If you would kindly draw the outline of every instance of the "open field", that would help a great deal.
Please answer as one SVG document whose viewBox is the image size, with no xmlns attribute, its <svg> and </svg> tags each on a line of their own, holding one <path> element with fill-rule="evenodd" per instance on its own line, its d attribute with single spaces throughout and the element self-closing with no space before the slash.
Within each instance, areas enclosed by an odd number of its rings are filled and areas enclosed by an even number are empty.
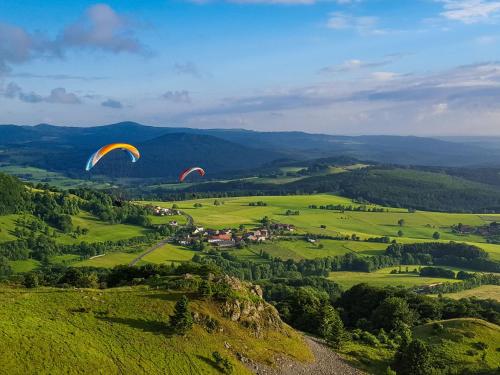
<svg viewBox="0 0 500 375">
<path fill-rule="evenodd" d="M 140 254 L 140 253 L 113 252 L 112 252 L 101 256 L 95 257 L 92 259 L 88 259 L 81 261 L 75 262 L 70 265 L 78 267 L 89 266 L 96 267 L 111 268 L 117 265 L 122 264 L 128 264 Z"/>
<path fill-rule="evenodd" d="M 496 285 L 484 285 L 477 288 L 462 291 L 455 293 L 444 294 L 444 297 L 455 299 L 474 297 L 481 299 L 493 299 L 500 302 L 500 286 Z"/>
<path fill-rule="evenodd" d="M 234 354 L 239 352 L 256 361 L 270 363 L 275 353 L 285 353 L 304 362 L 312 360 L 311 353 L 299 335 L 288 329 L 288 336 L 274 331 L 264 331 L 264 339 L 254 337 L 249 330 L 235 323 L 220 317 L 217 306 L 209 302 L 196 300 L 191 302 L 191 309 L 211 316 L 217 319 L 223 328 L 223 333 L 209 333 L 197 324 L 185 337 L 168 334 L 168 318 L 180 293 L 147 290 L 143 288 L 125 288 L 102 290 L 70 290 L 41 288 L 34 290 L 1 288 L 0 293 L 0 350 L 2 354 L 2 373 L 13 375 L 30 373 L 131 374 L 220 374 L 211 359 L 212 351 L 218 351 L 232 362 L 237 374 L 251 374 Z M 231 350 L 226 349 L 224 342 L 231 344 Z"/>
<path fill-rule="evenodd" d="M 9 261 L 9 263 L 12 269 L 15 273 L 21 273 L 28 272 L 36 268 L 40 265 L 40 262 L 36 260 L 32 259 L 26 259 L 28 260 L 23 260 Z"/>
<path fill-rule="evenodd" d="M 138 264 L 139 265 L 150 263 L 158 264 L 163 263 L 180 263 L 190 261 L 195 254 L 200 253 L 183 247 L 170 244 L 166 244 L 143 258 Z M 86 266 L 110 268 L 120 264 L 128 264 L 133 260 L 139 256 L 142 252 L 133 252 L 129 253 L 125 252 L 112 252 L 107 254 L 90 259 L 75 262 L 71 265 L 79 267 Z"/>
<path fill-rule="evenodd" d="M 356 253 L 362 255 L 371 255 L 379 253 L 383 251 L 387 248 L 388 244 L 378 243 L 373 243 L 358 241 L 342 241 L 323 239 L 314 244 L 308 242 L 302 239 L 277 241 L 256 245 L 251 245 L 250 249 L 258 254 L 262 250 L 268 253 L 274 257 L 278 257 L 285 260 L 290 259 L 299 260 L 304 259 L 325 258 L 323 257 L 343 255 L 349 253 Z M 240 252 L 237 249 L 236 253 Z"/>
<path fill-rule="evenodd" d="M 225 204 L 216 206 L 213 199 L 205 199 L 177 202 L 179 207 L 194 218 L 195 224 L 213 228 L 236 227 L 241 224 L 250 227 L 258 225 L 258 221 L 265 216 L 280 222 L 294 224 L 297 228 L 298 233 L 311 233 L 335 236 L 339 234 L 350 235 L 354 233 L 362 238 L 366 238 L 378 236 L 389 236 L 397 241 L 406 243 L 428 241 L 435 241 L 432 236 L 436 231 L 440 233 L 440 241 L 455 241 L 471 243 L 485 249 L 491 254 L 492 258 L 500 260 L 500 245 L 486 244 L 484 238 L 476 235 L 459 235 L 452 232 L 451 226 L 459 223 L 476 226 L 488 224 L 496 220 L 500 221 L 500 215 L 443 213 L 422 211 L 410 213 L 403 209 L 395 208 L 387 208 L 388 212 L 360 212 L 350 211 L 342 212 L 307 208 L 310 204 L 321 205 L 347 205 L 360 206 L 348 198 L 325 194 L 314 195 L 245 197 L 218 199 Z M 380 244 L 372 243 L 363 250 L 373 254 L 382 251 Z M 301 211 L 299 216 L 285 216 L 287 209 Z M 249 202 L 262 201 L 266 202 L 268 206 L 249 206 Z M 343 244 L 331 245 L 334 253 L 336 248 L 341 251 Z M 289 253 L 295 257 L 297 253 L 296 249 L 291 248 Z M 404 226 L 400 227 L 397 222 L 401 219 L 405 220 Z M 313 256 L 313 254 L 304 253 L 297 255 L 304 257 Z M 201 203 L 203 207 L 197 208 L 192 206 L 196 203 Z M 402 237 L 397 236 L 399 229 L 404 233 Z M 161 205 L 165 202 L 147 202 Z M 321 229 L 320 225 L 325 225 L 327 229 Z M 381 207 L 373 205 L 368 207 Z"/>
<path fill-rule="evenodd" d="M 200 252 L 194 251 L 190 249 L 183 247 L 170 244 L 166 244 L 146 256 L 141 260 L 141 264 L 146 263 L 165 263 L 169 264 L 173 262 L 174 263 L 180 263 L 190 261 L 195 254 L 200 254 Z"/>
<path fill-rule="evenodd" d="M 177 221 L 179 225 L 185 225 L 187 221 L 186 217 L 183 215 L 162 216 L 160 216 L 150 215 L 148 216 L 150 219 L 152 224 L 156 225 L 167 224 L 172 221 Z"/>
<path fill-rule="evenodd" d="M 341 271 L 342 272 L 331 272 L 329 278 L 331 280 L 336 282 L 346 289 L 347 289 L 357 284 L 364 283 L 374 286 L 382 287 L 389 286 L 395 286 L 410 287 L 447 282 L 459 282 L 459 280 L 427 277 L 421 277 L 417 274 L 391 274 L 390 271 L 400 268 L 397 266 L 385 268 L 370 273 Z M 419 266 L 407 266 L 410 271 Z M 405 270 L 406 266 L 402 266 L 402 270 Z"/>
<path fill-rule="evenodd" d="M 47 171 L 36 167 L 12 165 L 0 165 L 0 172 L 5 173 L 19 177 L 21 180 L 35 183 L 48 183 L 52 186 L 62 189 L 67 189 L 83 187 L 102 188 L 110 187 L 112 185 L 97 181 L 70 178 L 60 173 Z"/>
</svg>

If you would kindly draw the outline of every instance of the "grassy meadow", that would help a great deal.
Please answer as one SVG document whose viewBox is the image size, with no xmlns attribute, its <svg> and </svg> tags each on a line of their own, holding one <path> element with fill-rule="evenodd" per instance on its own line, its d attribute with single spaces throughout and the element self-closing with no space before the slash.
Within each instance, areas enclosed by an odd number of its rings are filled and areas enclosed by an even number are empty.
<svg viewBox="0 0 500 375">
<path fill-rule="evenodd" d="M 444 294 L 444 297 L 455 299 L 475 297 L 481 299 L 492 299 L 500 302 L 500 286 L 496 285 L 482 285 L 480 287 L 468 290 L 466 290 L 454 293 Z"/>
<path fill-rule="evenodd" d="M 256 361 L 270 364 L 275 353 L 283 353 L 302 361 L 312 361 L 312 355 L 300 336 L 287 328 L 287 334 L 264 330 L 264 339 L 254 337 L 250 330 L 220 317 L 217 306 L 209 302 L 196 300 L 190 304 L 192 310 L 212 316 L 220 322 L 224 332 L 210 333 L 197 324 L 185 337 L 169 334 L 168 317 L 173 311 L 175 301 L 180 297 L 180 293 L 148 290 L 144 288 L 120 288 L 104 290 L 70 290 L 43 288 L 33 290 L 0 288 L 0 351 L 2 355 L 1 373 L 12 375 L 31 373 L 44 374 L 68 373 L 91 374 L 137 374 L 141 373 L 183 375 L 194 374 L 220 374 L 211 358 L 212 352 L 216 350 L 233 362 L 236 374 L 251 374 L 234 354 L 238 352 Z M 226 348 L 225 343 L 230 344 L 230 349 Z"/>
<path fill-rule="evenodd" d="M 330 273 L 329 279 L 336 282 L 346 289 L 360 283 L 366 283 L 375 286 L 381 287 L 390 286 L 413 287 L 445 282 L 461 282 L 458 280 L 429 277 L 422 277 L 417 274 L 406 273 L 398 274 L 391 274 L 390 271 L 400 268 L 397 266 L 385 268 L 370 273 L 360 272 L 351 272 L 347 271 L 333 272 Z M 413 265 L 408 267 L 409 271 L 419 267 L 420 266 Z M 403 272 L 407 266 L 401 266 Z"/>
<path fill-rule="evenodd" d="M 396 208 L 386 208 L 389 212 L 367 212 L 347 211 L 343 212 L 307 208 L 311 205 L 346 205 L 359 206 L 350 199 L 334 195 L 324 194 L 315 195 L 242 197 L 218 199 L 224 204 L 214 206 L 214 199 L 205 199 L 177 202 L 178 207 L 192 216 L 196 224 L 213 228 L 236 227 L 242 224 L 250 228 L 258 225 L 258 221 L 265 216 L 282 223 L 295 224 L 298 233 L 306 233 L 322 234 L 331 236 L 355 234 L 362 238 L 381 236 L 389 236 L 399 242 L 409 243 L 413 242 L 432 241 L 434 232 L 439 232 L 441 241 L 455 241 L 471 243 L 483 248 L 490 253 L 493 259 L 500 260 L 500 245 L 486 244 L 484 238 L 476 235 L 459 235 L 452 232 L 451 226 L 459 223 L 476 226 L 488 224 L 493 221 L 500 221 L 500 215 L 443 213 L 422 211 L 411 213 L 404 209 Z M 353 251 L 371 255 L 382 252 L 385 247 L 375 243 L 360 245 L 347 244 L 343 241 L 324 241 L 324 249 L 318 250 L 294 243 L 280 244 L 283 254 L 294 259 L 345 253 L 350 250 L 344 247 L 352 247 Z M 285 216 L 286 210 L 299 210 L 300 214 L 296 216 Z M 249 202 L 264 201 L 268 206 L 249 206 Z M 404 226 L 397 225 L 400 219 L 404 220 Z M 201 203 L 202 207 L 194 208 L 194 203 Z M 161 205 L 165 202 L 146 202 Z M 399 229 L 403 232 L 403 236 L 398 236 Z M 381 207 L 374 205 L 369 205 L 369 207 Z M 327 226 L 322 230 L 321 225 Z"/>
</svg>

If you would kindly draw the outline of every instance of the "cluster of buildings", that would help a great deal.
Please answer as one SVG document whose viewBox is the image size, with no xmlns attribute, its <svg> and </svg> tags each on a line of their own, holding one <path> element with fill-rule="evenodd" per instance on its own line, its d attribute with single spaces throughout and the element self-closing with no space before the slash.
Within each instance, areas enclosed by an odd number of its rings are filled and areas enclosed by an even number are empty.
<svg viewBox="0 0 500 375">
<path fill-rule="evenodd" d="M 153 216 L 172 216 L 181 215 L 181 213 L 179 210 L 168 208 L 163 208 L 159 206 L 156 206 L 151 208 Z"/>
<path fill-rule="evenodd" d="M 286 231 L 295 231 L 295 226 L 288 224 L 272 224 L 268 227 L 263 227 L 254 229 L 250 231 L 239 231 L 232 229 L 212 229 L 201 227 L 195 227 L 191 234 L 186 236 L 178 241 L 182 245 L 188 245 L 197 240 L 205 241 L 213 246 L 221 248 L 235 247 L 239 244 L 256 243 L 262 243 L 271 238 L 276 233 Z"/>
</svg>

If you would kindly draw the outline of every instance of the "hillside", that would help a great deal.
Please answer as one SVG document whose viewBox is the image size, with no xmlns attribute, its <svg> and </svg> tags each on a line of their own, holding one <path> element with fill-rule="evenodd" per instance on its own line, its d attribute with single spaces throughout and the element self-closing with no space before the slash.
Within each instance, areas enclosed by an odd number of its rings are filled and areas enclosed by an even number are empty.
<svg viewBox="0 0 500 375">
<path fill-rule="evenodd" d="M 141 287 L 100 290 L 69 290 L 44 288 L 33 290 L 11 289 L 3 287 L 0 293 L 0 349 L 2 353 L 2 366 L 0 373 L 16 374 L 37 373 L 75 373 L 88 374 L 103 373 L 110 374 L 133 373 L 164 374 L 221 374 L 212 357 L 212 352 L 217 351 L 230 360 L 237 374 L 251 374 L 239 358 L 258 363 L 272 364 L 276 355 L 286 355 L 301 361 L 312 361 L 312 355 L 308 347 L 297 333 L 282 324 L 274 309 L 268 306 L 262 311 L 253 310 L 253 316 L 242 315 L 232 319 L 223 316 L 224 305 L 190 296 L 190 306 L 197 322 L 186 336 L 174 334 L 169 328 L 169 318 L 181 293 L 164 290 L 151 290 Z M 252 328 L 245 324 L 245 319 L 253 319 Z M 209 317 L 215 326 L 207 325 Z"/>
<path fill-rule="evenodd" d="M 404 168 L 392 166 L 372 166 L 370 167 L 335 170 L 316 175 L 302 177 L 294 180 L 281 183 L 274 183 L 260 180 L 255 181 L 242 179 L 228 182 L 214 182 L 202 183 L 186 187 L 181 193 L 212 193 L 219 192 L 238 195 L 276 195 L 330 193 L 339 194 L 351 198 L 394 207 L 409 208 L 433 211 L 456 212 L 482 212 L 487 213 L 500 212 L 500 191 L 497 186 L 447 174 L 440 171 L 425 170 L 414 168 Z M 178 196 L 179 192 L 165 190 L 154 192 L 158 195 L 171 196 Z"/>
<path fill-rule="evenodd" d="M 141 167 L 133 168 L 129 165 L 122 171 L 118 172 L 110 166 L 100 166 L 98 171 L 111 176 L 172 179 L 187 165 L 201 161 L 214 177 L 228 177 L 224 172 L 232 171 L 232 175 L 239 176 L 275 161 L 297 161 L 333 157 L 348 157 L 376 162 L 406 165 L 457 166 L 497 165 L 500 151 L 474 144 L 451 142 L 429 138 L 389 136 L 339 136 L 298 132 L 260 132 L 237 129 L 198 129 L 174 127 L 153 127 L 130 122 L 124 122 L 105 126 L 80 128 L 76 127 L 61 127 L 45 124 L 31 126 L 0 125 L 0 163 L 17 166 L 37 167 L 75 178 L 86 177 L 81 168 L 89 154 L 102 145 L 114 142 L 132 143 L 139 146 L 144 158 Z"/>
<path fill-rule="evenodd" d="M 414 328 L 414 337 L 422 339 L 429 344 L 438 362 L 442 363 L 464 373 L 474 373 L 486 370 L 492 371 L 497 370 L 500 362 L 499 340 L 500 336 L 500 327 L 494 324 L 478 319 L 453 319 L 434 323 L 431 323 Z"/>
</svg>

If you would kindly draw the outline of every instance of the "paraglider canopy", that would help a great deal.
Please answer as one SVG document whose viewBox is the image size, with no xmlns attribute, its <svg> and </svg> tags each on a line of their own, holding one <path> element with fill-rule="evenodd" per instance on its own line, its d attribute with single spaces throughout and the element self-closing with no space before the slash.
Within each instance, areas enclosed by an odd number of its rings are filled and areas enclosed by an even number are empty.
<svg viewBox="0 0 500 375">
<path fill-rule="evenodd" d="M 130 156 L 132 162 L 136 162 L 140 158 L 140 154 L 137 148 L 129 144 L 121 143 L 113 143 L 102 147 L 89 157 L 85 170 L 88 171 L 94 167 L 99 161 L 99 160 L 110 152 L 116 149 L 120 149 L 126 151 Z"/>
<path fill-rule="evenodd" d="M 200 167 L 192 167 L 185 170 L 180 174 L 179 179 L 180 182 L 183 182 L 186 177 L 191 173 L 195 171 L 197 171 L 201 177 L 205 175 L 205 170 Z"/>
</svg>

